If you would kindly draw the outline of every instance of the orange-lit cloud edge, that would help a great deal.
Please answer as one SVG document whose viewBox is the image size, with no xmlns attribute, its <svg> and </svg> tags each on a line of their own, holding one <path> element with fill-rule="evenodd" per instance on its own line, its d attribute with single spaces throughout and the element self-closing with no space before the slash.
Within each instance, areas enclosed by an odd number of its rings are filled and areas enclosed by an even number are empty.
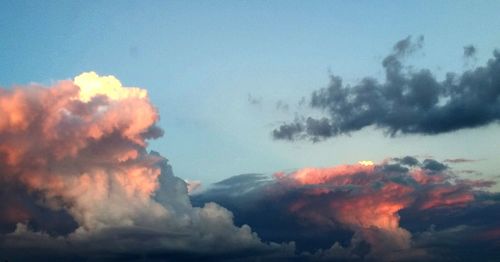
<svg viewBox="0 0 500 262">
<path fill-rule="evenodd" d="M 295 199 L 288 204 L 288 211 L 295 216 L 320 226 L 345 227 L 356 233 L 351 242 L 363 240 L 369 243 L 372 249 L 369 257 L 385 260 L 403 260 L 402 253 L 413 258 L 424 259 L 428 255 L 426 251 L 413 248 L 411 233 L 400 226 L 400 219 L 399 212 L 404 209 L 411 209 L 421 212 L 432 209 L 459 209 L 475 202 L 476 193 L 495 184 L 491 181 L 461 179 L 451 170 L 447 168 L 439 171 L 425 168 L 422 164 L 405 166 L 398 162 L 399 159 L 388 159 L 377 165 L 371 161 L 363 161 L 350 165 L 342 165 L 326 168 L 303 168 L 287 174 L 279 172 L 274 175 L 275 183 L 268 188 L 270 197 L 278 201 L 288 192 L 293 192 Z M 347 252 L 337 242 L 332 248 L 338 253 Z M 495 235 L 496 230 L 484 232 L 485 236 Z M 402 168 L 391 170 L 390 167 Z"/>
</svg>

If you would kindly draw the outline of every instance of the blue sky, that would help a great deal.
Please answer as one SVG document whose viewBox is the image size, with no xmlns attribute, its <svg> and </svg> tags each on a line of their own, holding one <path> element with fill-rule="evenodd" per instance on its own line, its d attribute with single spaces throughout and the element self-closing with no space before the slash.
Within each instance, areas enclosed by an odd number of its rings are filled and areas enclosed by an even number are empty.
<svg viewBox="0 0 500 262">
<path fill-rule="evenodd" d="M 273 141 L 270 132 L 279 122 L 293 120 L 299 99 L 328 84 L 330 73 L 341 76 L 345 81 L 353 83 L 365 76 L 383 77 L 381 61 L 397 41 L 411 35 L 425 37 L 424 48 L 408 60 L 407 64 L 431 69 L 441 77 L 448 71 L 462 72 L 472 65 L 464 65 L 463 46 L 472 44 L 478 48 L 476 65 L 483 65 L 496 47 L 500 49 L 499 18 L 500 2 L 496 1 L 200 1 L 0 1 L 0 86 L 5 87 L 33 82 L 47 84 L 63 79 L 69 79 L 85 71 L 95 71 L 102 75 L 113 74 L 127 86 L 139 86 L 147 89 L 161 116 L 160 126 L 165 130 L 165 136 L 151 143 L 151 147 L 169 158 L 176 174 L 181 177 L 210 183 L 236 174 L 252 172 L 272 172 L 306 166 L 328 166 L 366 159 L 381 160 L 387 157 L 407 155 L 431 155 L 439 159 L 454 158 L 481 159 L 477 162 L 459 165 L 458 169 L 476 169 L 488 176 L 499 175 L 494 166 L 500 157 L 499 126 L 495 124 L 486 127 L 433 136 L 411 135 L 389 139 L 381 131 L 368 128 L 348 136 L 337 137 L 322 143 Z M 275 105 L 279 100 L 291 105 L 288 112 L 276 110 Z M 248 95 L 261 99 L 260 105 L 250 105 Z"/>
</svg>

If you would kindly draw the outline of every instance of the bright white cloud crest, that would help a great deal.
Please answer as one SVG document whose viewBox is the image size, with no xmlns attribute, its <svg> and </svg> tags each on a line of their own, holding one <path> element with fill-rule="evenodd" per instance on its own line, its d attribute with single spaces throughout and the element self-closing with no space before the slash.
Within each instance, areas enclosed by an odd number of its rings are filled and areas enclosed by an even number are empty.
<svg viewBox="0 0 500 262">
<path fill-rule="evenodd" d="M 20 210 L 27 214 L 19 222 L 16 231 L 7 236 L 4 245 L 14 247 L 21 245 L 38 245 L 40 238 L 46 238 L 47 245 L 54 242 L 79 244 L 79 248 L 120 250 L 125 249 L 171 250 L 197 252 L 219 252 L 229 247 L 233 250 L 278 250 L 281 246 L 263 244 L 249 226 L 236 227 L 231 212 L 212 202 L 201 208 L 191 207 L 186 182 L 174 176 L 166 160 L 158 154 L 146 152 L 147 140 L 161 136 L 163 132 L 155 125 L 159 118 L 157 110 L 150 102 L 145 89 L 124 87 L 114 76 L 98 76 L 94 71 L 77 76 L 74 81 L 63 81 L 49 88 L 37 86 L 17 87 L 10 90 L 0 90 L 0 114 L 10 117 L 0 119 L 0 164 L 0 178 L 8 185 L 20 184 L 44 207 L 54 211 L 65 210 L 79 226 L 66 237 L 51 238 L 43 232 L 32 232 L 23 223 L 30 219 L 30 210 Z M 133 234 L 146 238 L 126 237 L 117 241 L 116 234 Z"/>
</svg>

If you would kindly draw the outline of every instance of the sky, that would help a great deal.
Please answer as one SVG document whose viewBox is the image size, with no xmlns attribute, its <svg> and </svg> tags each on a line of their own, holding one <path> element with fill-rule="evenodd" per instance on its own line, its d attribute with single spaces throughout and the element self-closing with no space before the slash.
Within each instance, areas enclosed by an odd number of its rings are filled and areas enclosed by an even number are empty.
<svg viewBox="0 0 500 262">
<path fill-rule="evenodd" d="M 303 260 L 330 259 L 329 255 L 345 254 L 344 258 L 422 259 L 435 239 L 445 239 L 450 232 L 473 233 L 498 244 L 498 227 L 491 221 L 491 228 L 476 228 L 477 224 L 459 224 L 468 218 L 498 211 L 498 184 L 487 182 L 499 180 L 500 142 L 499 88 L 495 79 L 499 57 L 493 54 L 500 46 L 499 1 L 80 1 L 1 1 L 0 6 L 0 96 L 1 113 L 0 128 L 0 171 L 19 175 L 17 179 L 7 176 L 0 181 L 9 185 L 1 195 L 25 208 L 13 209 L 0 205 L 12 219 L 0 220 L 0 233 L 14 232 L 0 246 L 14 247 L 19 235 L 33 240 L 34 231 L 41 240 L 61 233 L 82 246 L 97 240 L 106 241 L 112 233 L 131 234 L 131 229 L 153 238 L 146 249 L 137 248 L 138 253 L 164 249 L 164 234 L 212 235 L 218 239 L 230 233 L 240 245 L 231 246 L 239 256 L 253 250 L 286 260 L 303 249 L 312 253 L 294 259 Z M 394 209 L 374 215 L 376 222 L 354 221 L 342 205 L 362 205 L 369 197 L 378 197 Z M 194 237 L 165 248 L 170 252 L 185 252 L 214 259 L 222 253 L 207 253 L 208 244 Z M 263 201 L 274 199 L 279 207 L 269 214 L 277 219 L 286 214 L 294 218 L 281 226 L 257 219 Z M 455 214 L 457 223 L 432 230 L 423 221 L 443 219 L 443 205 L 463 210 L 462 216 Z M 338 225 L 325 231 L 339 235 L 339 239 L 317 238 L 322 251 L 317 253 L 307 232 L 324 227 L 326 220 Z M 129 202 L 134 208 L 129 212 L 119 208 L 107 212 L 99 204 L 107 194 L 114 197 L 104 202 L 119 207 Z M 99 184 L 109 181 L 93 195 L 75 196 L 89 183 Z M 316 214 L 316 208 L 337 201 L 339 213 Z M 339 187 L 322 199 L 311 187 L 318 187 L 320 191 Z M 300 237 L 281 234 L 295 227 Z M 359 251 L 362 242 L 372 247 L 369 253 Z M 319 179 L 305 181 L 300 177 L 303 172 Z M 187 191 L 186 180 L 190 188 L 199 187 L 197 196 Z M 67 221 L 63 229 L 47 221 Z M 423 213 L 412 220 L 400 214 L 404 208 L 407 216 Z M 141 184 L 123 182 L 115 173 Z M 204 226 L 213 222 L 218 231 L 212 232 Z M 121 227 L 115 231 L 101 231 L 111 225 Z M 354 195 L 338 193 L 356 187 Z M 412 250 L 403 255 L 392 252 L 397 249 Z M 357 161 L 371 161 L 368 169 Z M 165 217 L 173 218 L 171 224 L 163 225 Z M 367 182 L 361 173 L 374 175 Z M 351 178 L 335 180 L 340 173 Z M 387 180 L 414 182 L 390 184 Z M 396 195 L 405 201 L 388 201 Z M 55 240 L 46 245 L 63 245 Z M 47 186 L 36 179 L 48 179 Z M 268 230 L 277 226 L 280 234 Z M 34 199 L 43 199 L 41 208 Z M 159 229 L 142 232 L 145 227 Z M 377 246 L 378 239 L 387 245 Z M 177 226 L 183 232 L 172 232 Z"/>
<path fill-rule="evenodd" d="M 410 35 L 426 37 L 423 50 L 410 59 L 411 66 L 434 69 L 441 78 L 447 72 L 464 71 L 463 46 L 472 44 L 477 47 L 477 65 L 484 64 L 498 45 L 500 36 L 494 32 L 500 25 L 495 13 L 497 1 L 478 3 L 470 1 L 412 1 L 397 3 L 382 1 L 373 2 L 315 1 L 216 1 L 212 2 L 188 1 L 151 1 L 145 3 L 134 1 L 59 2 L 3 1 L 1 15 L 0 83 L 3 87 L 34 82 L 48 84 L 61 79 L 70 79 L 82 72 L 95 71 L 102 75 L 116 75 L 125 85 L 145 87 L 161 114 L 160 126 L 165 129 L 165 136 L 150 145 L 171 160 L 177 174 L 185 179 L 200 180 L 208 184 L 232 175 L 251 172 L 271 172 L 308 165 L 323 166 L 366 159 L 380 160 L 385 157 L 406 154 L 408 142 L 416 155 L 433 155 L 438 158 L 449 157 L 465 157 L 485 160 L 479 168 L 486 173 L 494 173 L 492 155 L 500 155 L 498 143 L 491 143 L 499 128 L 491 127 L 473 131 L 474 141 L 457 144 L 456 140 L 470 140 L 471 131 L 467 130 L 430 139 L 417 136 L 389 139 L 379 132 L 361 132 L 316 145 L 308 143 L 290 144 L 273 141 L 269 130 L 280 122 L 294 118 L 295 105 L 314 90 L 327 86 L 330 73 L 344 77 L 344 81 L 354 83 L 365 76 L 383 77 L 381 61 L 390 51 L 395 42 Z M 279 100 L 290 105 L 289 113 L 274 109 Z M 262 105 L 253 107 L 248 102 L 248 95 L 262 100 Z M 365 146 L 367 142 L 376 144 L 376 151 Z"/>
</svg>

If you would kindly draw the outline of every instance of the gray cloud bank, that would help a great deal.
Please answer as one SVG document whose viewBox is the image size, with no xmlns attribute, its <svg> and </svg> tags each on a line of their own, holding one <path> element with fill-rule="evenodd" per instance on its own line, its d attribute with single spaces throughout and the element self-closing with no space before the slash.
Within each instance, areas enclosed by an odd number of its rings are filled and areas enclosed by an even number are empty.
<svg viewBox="0 0 500 262">
<path fill-rule="evenodd" d="M 356 131 L 368 126 L 374 126 L 383 130 L 392 136 L 400 134 L 419 134 L 432 135 L 449 132 L 466 128 L 474 128 L 500 121 L 500 52 L 495 51 L 492 58 L 484 65 L 460 74 L 448 73 L 444 81 L 438 81 L 432 71 L 428 69 L 424 69 L 416 71 L 406 70 L 403 64 L 403 59 L 423 46 L 423 36 L 415 39 L 408 37 L 396 43 L 391 53 L 383 59 L 382 64 L 385 71 L 385 80 L 380 82 L 371 77 L 365 77 L 358 83 L 354 85 L 344 84 L 340 76 L 332 76 L 328 87 L 312 92 L 309 103 L 310 107 L 326 113 L 325 117 L 316 118 L 312 117 L 303 117 L 292 122 L 283 124 L 275 129 L 272 134 L 275 139 L 288 140 L 307 139 L 318 141 L 339 135 Z M 474 56 L 476 49 L 472 46 L 467 46 L 464 50 L 464 56 L 469 57 Z"/>
</svg>

